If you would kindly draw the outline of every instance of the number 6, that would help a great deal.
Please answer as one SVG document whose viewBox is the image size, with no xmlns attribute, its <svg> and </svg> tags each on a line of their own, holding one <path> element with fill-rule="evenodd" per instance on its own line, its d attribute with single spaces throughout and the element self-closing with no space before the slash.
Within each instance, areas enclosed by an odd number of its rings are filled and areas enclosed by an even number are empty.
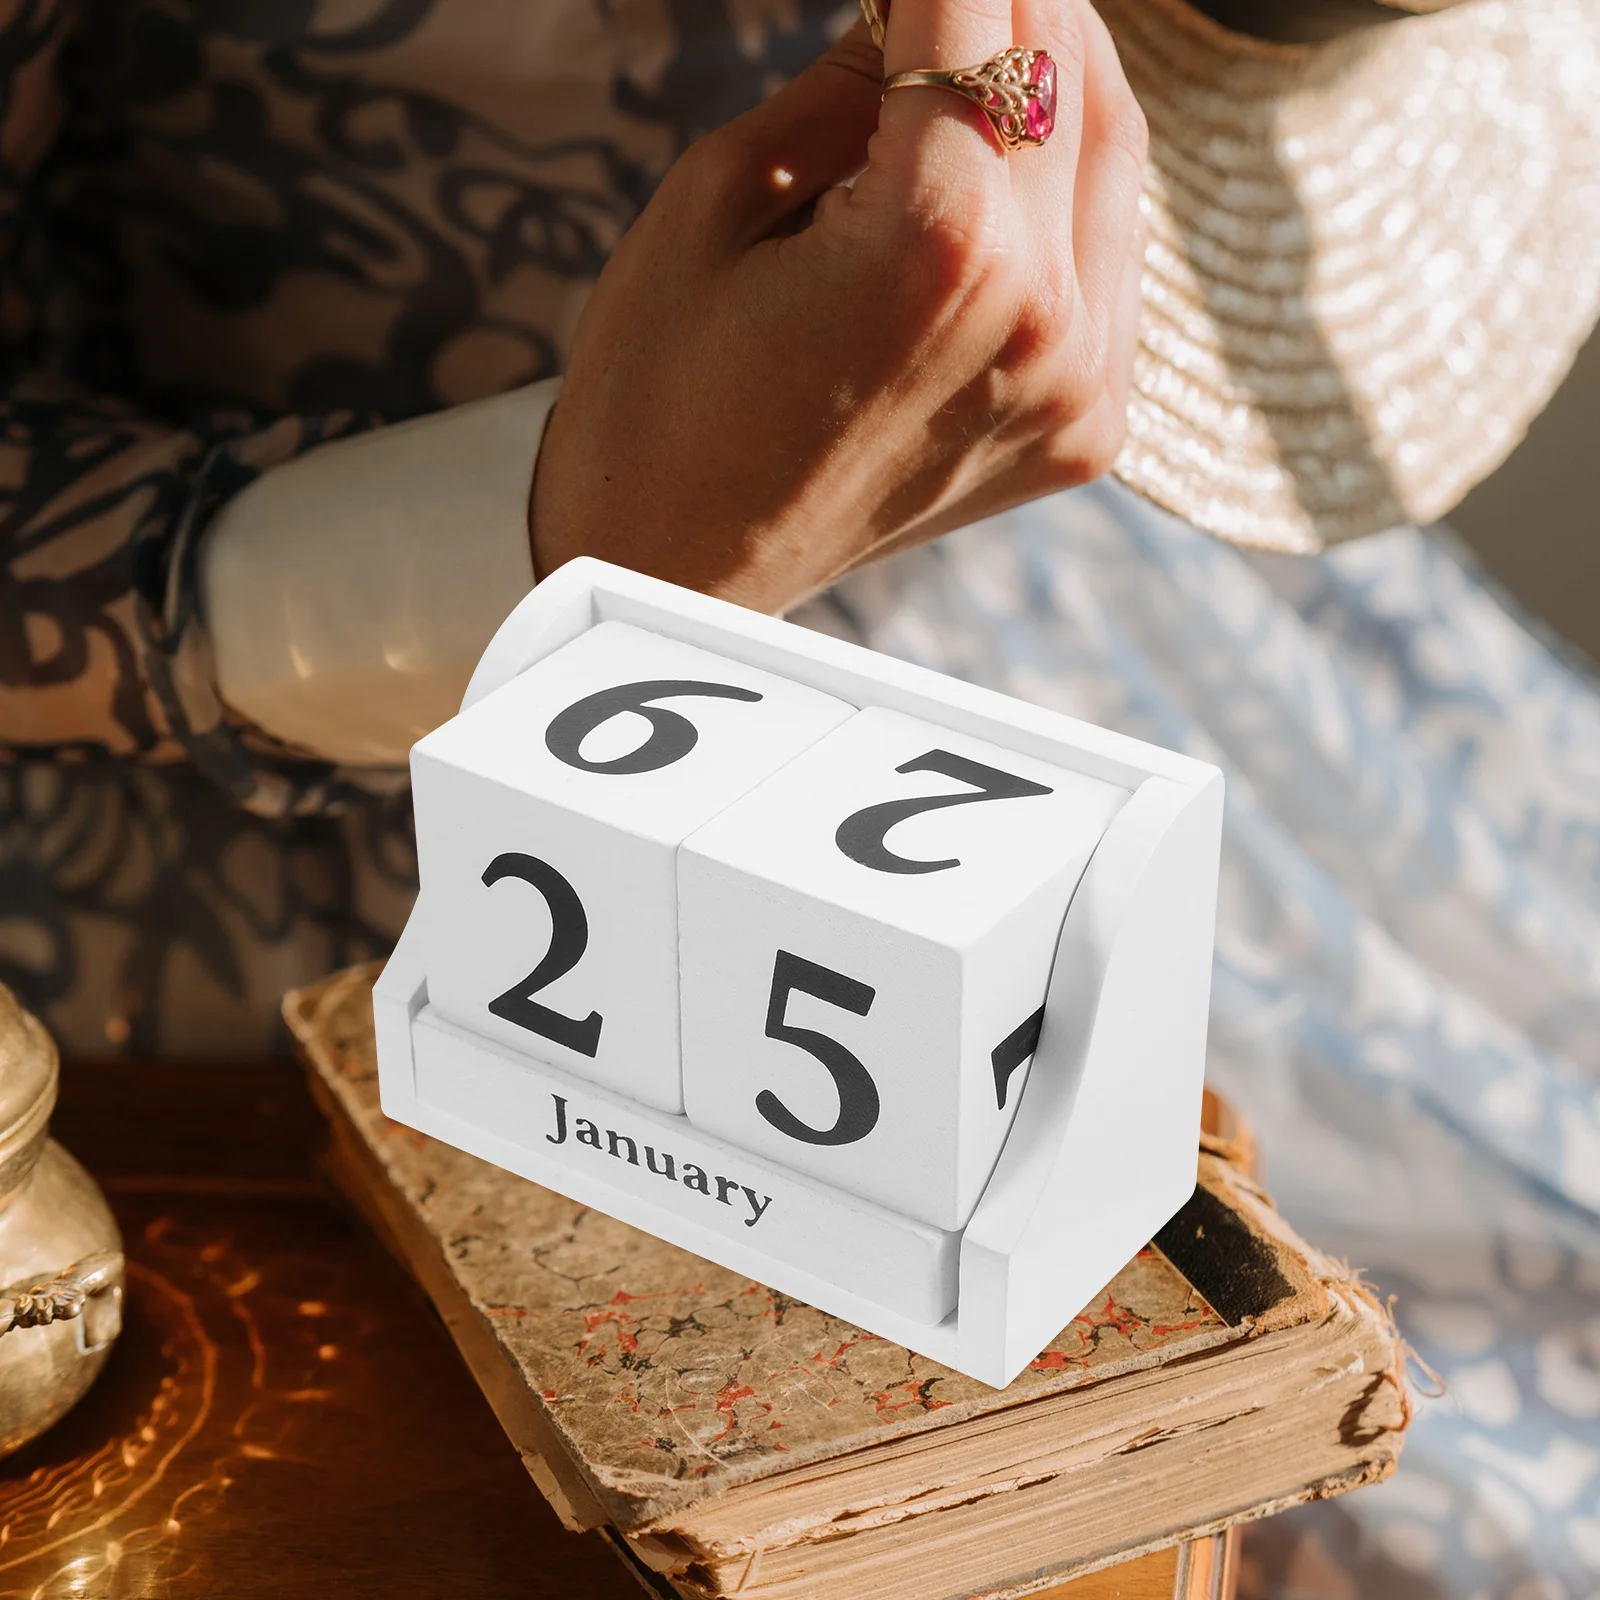
<svg viewBox="0 0 1600 1600">
<path fill-rule="evenodd" d="M 693 750 L 700 735 L 694 724 L 676 711 L 650 703 L 659 698 L 694 696 L 756 702 L 764 698 L 760 693 L 738 686 L 690 680 L 649 680 L 612 687 L 584 697 L 558 714 L 548 726 L 545 743 L 550 753 L 565 764 L 586 772 L 614 775 L 633 775 L 657 771 L 676 762 Z M 652 725 L 649 737 L 633 751 L 608 761 L 589 761 L 580 754 L 584 739 L 607 721 L 625 712 L 642 716 Z"/>
</svg>

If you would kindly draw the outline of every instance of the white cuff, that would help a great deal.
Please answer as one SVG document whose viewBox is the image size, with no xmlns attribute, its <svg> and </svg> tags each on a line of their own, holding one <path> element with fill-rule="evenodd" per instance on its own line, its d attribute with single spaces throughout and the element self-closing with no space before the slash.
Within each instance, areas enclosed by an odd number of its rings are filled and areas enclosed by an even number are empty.
<svg viewBox="0 0 1600 1600">
<path fill-rule="evenodd" d="M 198 575 L 200 608 L 213 642 L 218 689 L 223 700 L 272 735 L 344 765 L 405 765 L 411 744 L 455 713 L 474 667 L 497 627 L 534 583 L 527 511 L 536 456 L 560 380 L 554 379 L 327 445 L 268 471 L 222 508 L 201 546 Z"/>
</svg>

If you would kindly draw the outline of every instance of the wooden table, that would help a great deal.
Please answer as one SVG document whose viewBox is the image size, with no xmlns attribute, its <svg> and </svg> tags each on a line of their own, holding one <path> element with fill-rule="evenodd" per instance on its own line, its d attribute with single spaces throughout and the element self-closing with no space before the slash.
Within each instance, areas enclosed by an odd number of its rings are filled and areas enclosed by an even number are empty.
<svg viewBox="0 0 1600 1600">
<path fill-rule="evenodd" d="M 96 1387 L 59 1426 L 0 1467 L 0 1600 L 13 1596 L 235 1600 L 303 1595 L 351 1600 L 640 1600 L 643 1591 L 600 1536 L 566 1533 L 534 1487 L 426 1300 L 316 1173 L 322 1123 L 293 1066 L 86 1064 L 67 1064 L 53 1132 L 102 1182 L 122 1227 L 130 1271 L 125 1330 Z M 1175 1555 L 1170 1553 L 1051 1591 L 1062 1600 L 1152 1600 L 1173 1594 Z"/>
</svg>

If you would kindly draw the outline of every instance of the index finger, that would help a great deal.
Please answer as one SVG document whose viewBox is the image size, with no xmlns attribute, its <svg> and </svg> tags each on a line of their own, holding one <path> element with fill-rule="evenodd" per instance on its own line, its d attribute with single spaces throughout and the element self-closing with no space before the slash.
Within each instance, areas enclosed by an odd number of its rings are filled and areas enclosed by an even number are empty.
<svg viewBox="0 0 1600 1600">
<path fill-rule="evenodd" d="M 885 80 L 897 73 L 918 69 L 951 70 L 978 64 L 1012 45 L 1013 0 L 896 0 L 888 12 L 884 50 Z M 941 88 L 917 85 L 887 92 L 880 116 L 879 128 L 893 146 L 916 147 L 941 159 L 962 162 L 1003 163 L 1005 158 L 980 109 L 960 95 Z"/>
</svg>

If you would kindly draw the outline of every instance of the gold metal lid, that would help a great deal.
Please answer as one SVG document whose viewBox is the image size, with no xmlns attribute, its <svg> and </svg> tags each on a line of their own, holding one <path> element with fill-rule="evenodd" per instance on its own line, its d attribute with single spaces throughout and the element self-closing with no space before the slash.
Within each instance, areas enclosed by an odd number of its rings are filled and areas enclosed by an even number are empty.
<svg viewBox="0 0 1600 1600">
<path fill-rule="evenodd" d="M 60 1060 L 53 1040 L 39 1020 L 23 1008 L 6 986 L 0 983 L 0 1205 L 31 1168 L 43 1144 L 57 1092 Z"/>
</svg>

